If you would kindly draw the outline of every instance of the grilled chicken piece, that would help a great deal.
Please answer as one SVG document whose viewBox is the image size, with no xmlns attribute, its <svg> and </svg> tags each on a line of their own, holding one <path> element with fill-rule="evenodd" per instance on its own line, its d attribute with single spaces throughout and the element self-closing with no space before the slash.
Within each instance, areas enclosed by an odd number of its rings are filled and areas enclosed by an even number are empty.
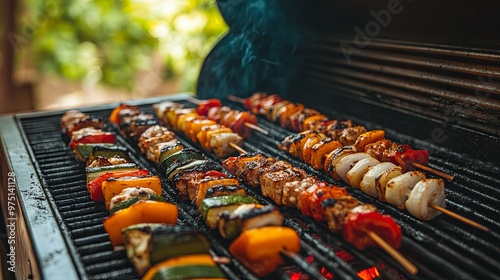
<svg viewBox="0 0 500 280">
<path fill-rule="evenodd" d="M 141 114 L 141 110 L 137 106 L 125 104 L 120 104 L 119 107 L 121 108 L 118 114 L 118 124 L 121 125 L 130 121 L 134 119 L 139 115 Z"/>
<path fill-rule="evenodd" d="M 283 188 L 286 183 L 296 181 L 301 181 L 305 178 L 307 174 L 304 170 L 297 168 L 293 167 L 287 169 L 269 173 L 267 173 L 261 176 L 261 187 L 263 195 L 271 198 L 276 204 L 281 205 L 282 201 L 283 193 Z"/>
<path fill-rule="evenodd" d="M 138 140 L 141 135 L 149 128 L 153 126 L 158 124 L 153 115 L 149 114 L 140 113 L 140 114 L 133 117 L 125 121 L 121 122 L 120 127 L 120 134 L 127 138 L 132 138 Z"/>
<path fill-rule="evenodd" d="M 201 171 L 191 171 L 193 172 L 188 172 L 181 174 L 174 179 L 174 182 L 177 189 L 180 193 L 182 198 L 185 199 L 189 199 L 188 191 L 189 187 L 198 184 L 204 176 L 205 172 Z"/>
<path fill-rule="evenodd" d="M 345 128 L 339 137 L 339 141 L 340 141 L 342 145 L 351 145 L 355 144 L 356 140 L 357 140 L 358 136 L 366 132 L 368 130 L 362 126 L 356 126 L 354 127 Z"/>
<path fill-rule="evenodd" d="M 248 229 L 273 225 L 280 226 L 283 224 L 283 217 L 276 206 L 270 205 L 265 206 L 258 204 L 244 204 L 236 208 L 233 212 L 225 211 L 220 213 L 220 217 L 218 224 L 219 231 L 224 238 L 231 239 L 235 238 L 242 232 Z"/>
<path fill-rule="evenodd" d="M 272 173 L 274 172 L 283 170 L 288 169 L 293 167 L 289 162 L 281 160 L 280 160 L 273 163 L 270 163 L 265 166 L 258 168 L 257 172 L 258 176 L 258 185 L 262 185 L 263 176 L 268 173 Z"/>
<path fill-rule="evenodd" d="M 104 158 L 106 157 L 99 156 L 88 165 L 87 167 L 97 167 L 114 165 L 126 163 L 128 163 L 129 162 L 125 159 L 116 155 L 110 158 Z"/>
<path fill-rule="evenodd" d="M 157 193 L 153 190 L 149 188 L 143 187 L 134 187 L 132 188 L 127 188 L 123 190 L 120 194 L 116 195 L 111 199 L 110 204 L 110 209 L 115 208 L 113 207 L 120 203 L 141 195 L 151 194 L 155 194 Z"/>
<path fill-rule="evenodd" d="M 65 112 L 61 118 L 60 123 L 61 130 L 65 131 L 70 130 L 72 130 L 73 126 L 81 120 L 86 118 L 89 116 L 88 115 L 77 110 L 69 110 Z"/>
<path fill-rule="evenodd" d="M 276 161 L 272 158 L 268 158 L 262 154 L 258 154 L 250 153 L 248 154 L 244 154 L 237 157 L 232 157 L 224 160 L 222 164 L 226 170 L 227 170 L 236 177 L 241 180 L 253 187 L 259 186 L 258 176 L 258 172 L 259 168 L 263 167 Z"/>
<path fill-rule="evenodd" d="M 62 117 L 60 125 L 62 130 L 70 136 L 75 131 L 88 127 L 93 127 L 101 130 L 104 126 L 104 122 L 97 118 L 92 117 L 86 114 L 76 110 L 67 111 Z"/>
<path fill-rule="evenodd" d="M 348 120 L 344 121 L 335 121 L 328 123 L 328 125 L 325 130 L 325 134 L 326 134 L 331 138 L 335 140 L 339 140 L 341 135 L 342 135 L 344 129 L 349 128 L 354 126 L 351 120 Z"/>
<path fill-rule="evenodd" d="M 104 132 L 103 130 L 94 128 L 92 127 L 87 127 L 73 132 L 71 136 L 71 141 L 74 141 L 86 136 L 101 134 Z"/>
<path fill-rule="evenodd" d="M 161 153 L 170 147 L 179 146 L 177 145 L 182 145 L 175 137 L 174 139 L 164 142 L 158 143 L 153 146 L 150 145 L 148 150 L 147 153 L 147 158 L 152 161 L 156 163 L 158 163 Z"/>
<path fill-rule="evenodd" d="M 326 199 L 322 202 L 323 214 L 327 221 L 329 229 L 334 232 L 339 232 L 343 227 L 346 216 L 351 212 L 351 210 L 359 205 L 359 202 L 351 196 L 344 196 L 337 199 L 332 198 Z"/>
<path fill-rule="evenodd" d="M 146 154 L 149 148 L 154 146 L 159 143 L 166 142 L 175 139 L 175 134 L 164 127 L 159 125 L 154 125 L 146 130 L 141 136 L 138 141 L 138 146 L 143 154 Z"/>
<path fill-rule="evenodd" d="M 390 161 L 389 158 L 399 147 L 400 146 L 396 143 L 391 142 L 391 141 L 386 139 L 382 139 L 373 143 L 371 143 L 365 146 L 364 151 L 366 153 L 370 155 L 378 160 L 382 162 L 385 162 Z"/>
<path fill-rule="evenodd" d="M 286 183 L 283 187 L 282 204 L 289 207 L 293 207 L 298 208 L 297 206 L 299 203 L 299 197 L 301 193 L 310 187 L 318 182 L 318 178 L 314 176 L 309 176 L 300 181 L 294 181 Z"/>
<path fill-rule="evenodd" d="M 230 142 L 239 146 L 243 144 L 243 138 L 235 133 L 231 133 L 228 132 L 224 133 L 213 134 L 209 140 L 209 145 L 218 158 L 225 158 L 236 152 L 234 148 L 229 145 Z"/>
<path fill-rule="evenodd" d="M 431 219 L 442 213 L 434 209 L 428 205 L 435 205 L 443 207 L 446 207 L 444 185 L 444 181 L 441 179 L 423 179 L 417 183 L 411 192 L 409 196 L 407 201 L 405 202 L 405 206 L 408 212 L 419 219 L 426 221 Z"/>
</svg>

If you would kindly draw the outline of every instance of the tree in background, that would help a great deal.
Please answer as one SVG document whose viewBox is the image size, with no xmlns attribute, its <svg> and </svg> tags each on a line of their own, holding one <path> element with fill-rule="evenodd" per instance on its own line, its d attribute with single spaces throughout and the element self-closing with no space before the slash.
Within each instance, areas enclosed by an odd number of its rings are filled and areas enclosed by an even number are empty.
<svg viewBox="0 0 500 280">
<path fill-rule="evenodd" d="M 134 86 L 134 77 L 138 71 L 148 69 L 151 64 L 152 52 L 157 53 L 166 70 L 163 79 L 180 79 L 180 91 L 194 91 L 202 59 L 212 47 L 215 42 L 227 28 L 218 11 L 214 0 L 123 0 L 119 1 L 97 0 L 27 0 L 28 15 L 24 18 L 35 19 L 36 24 L 31 23 L 24 27 L 32 34 L 29 42 L 37 69 L 42 73 L 59 75 L 67 79 L 76 81 L 91 80 L 115 87 L 124 87 L 130 91 Z"/>
</svg>

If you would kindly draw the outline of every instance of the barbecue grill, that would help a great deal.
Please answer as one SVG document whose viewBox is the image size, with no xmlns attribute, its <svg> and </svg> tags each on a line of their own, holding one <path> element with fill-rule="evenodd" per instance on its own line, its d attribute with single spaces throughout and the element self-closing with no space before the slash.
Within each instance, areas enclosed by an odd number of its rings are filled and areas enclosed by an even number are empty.
<svg viewBox="0 0 500 280">
<path fill-rule="evenodd" d="M 396 15 L 392 16 L 394 21 L 366 46 L 354 51 L 347 62 L 342 46 L 357 46 L 353 26 L 364 26 L 371 21 L 370 12 L 387 8 L 387 1 L 336 3 L 334 10 L 328 0 L 306 5 L 297 1 L 217 1 L 231 30 L 210 53 L 203 66 L 198 87 L 198 98 L 224 97 L 229 93 L 245 97 L 255 91 L 279 92 L 283 96 L 323 112 L 333 119 L 350 119 L 370 129 L 384 129 L 388 138 L 427 150 L 431 153 L 430 166 L 455 176 L 455 180 L 446 182 L 447 208 L 488 227 L 491 232 L 484 232 L 442 215 L 429 222 L 422 222 L 403 211 L 368 196 L 356 189 L 347 189 L 359 202 L 374 204 L 382 212 L 390 215 L 401 225 L 404 235 L 401 250 L 420 270 L 416 277 L 409 274 L 382 250 L 374 248 L 362 252 L 345 242 L 341 236 L 329 232 L 326 226 L 302 215 L 296 210 L 282 208 L 286 225 L 296 230 L 301 238 L 300 260 L 291 260 L 267 279 L 315 279 L 320 272 L 325 278 L 354 279 L 359 277 L 397 279 L 500 279 L 500 226 L 498 202 L 500 128 L 499 85 L 492 80 L 500 77 L 500 54 L 489 36 L 499 35 L 497 30 L 486 28 L 475 33 L 465 28 L 463 39 L 439 30 L 428 33 L 417 32 L 415 19 L 429 10 L 441 7 L 409 2 L 402 12 L 407 16 L 399 22 L 416 36 L 404 35 Z M 2 174 L 2 211 L 6 222 L 16 221 L 16 275 L 18 279 L 138 279 L 123 251 L 114 251 L 101 223 L 108 214 L 104 206 L 91 201 L 85 185 L 84 165 L 76 159 L 60 131 L 59 120 L 64 111 L 53 111 L 0 117 Z M 231 262 L 220 266 L 230 279 L 257 279 L 249 271 L 229 254 L 227 241 L 207 228 L 192 205 L 182 201 L 155 164 L 141 155 L 134 143 L 119 136 L 117 142 L 130 150 L 132 161 L 162 177 L 165 198 L 179 206 L 179 224 L 193 225 L 206 231 L 212 245 L 211 254 L 230 258 Z M 257 152 L 288 161 L 325 181 L 343 185 L 279 150 L 277 146 L 290 132 L 259 117 L 259 126 L 268 131 L 269 136 L 256 132 L 242 147 L 248 151 Z M 79 109 L 93 116 L 107 118 L 117 103 Z M 16 174 L 14 214 L 8 208 L 10 171 Z M 151 105 L 168 98 L 129 101 L 146 112 L 152 112 Z M 492 3 L 482 6 L 486 16 L 476 17 L 479 27 L 494 18 Z M 273 203 L 259 192 L 248 188 L 248 193 L 264 204 Z M 170 98 L 190 107 L 189 95 L 181 94 Z M 241 110 L 241 104 L 224 99 L 224 103 Z M 474 35 L 485 45 L 472 46 Z M 220 165 L 221 160 L 208 153 L 209 158 Z M 187 139 L 179 137 L 185 146 L 193 146 Z"/>
</svg>

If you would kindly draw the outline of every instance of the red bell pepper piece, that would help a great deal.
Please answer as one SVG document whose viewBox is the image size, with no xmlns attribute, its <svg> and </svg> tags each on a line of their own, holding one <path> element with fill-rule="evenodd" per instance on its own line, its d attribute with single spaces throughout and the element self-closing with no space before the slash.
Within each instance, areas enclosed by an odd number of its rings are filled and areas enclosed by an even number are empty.
<svg viewBox="0 0 500 280">
<path fill-rule="evenodd" d="M 216 170 L 209 170 L 211 171 L 207 171 L 204 175 L 204 179 L 206 177 L 218 177 L 216 178 L 225 177 L 223 178 L 227 177 L 227 175 L 223 173 Z"/>
<path fill-rule="evenodd" d="M 211 99 L 203 101 L 197 106 L 196 112 L 200 115 L 205 116 L 207 116 L 210 109 L 216 107 L 214 108 L 222 107 L 222 104 L 220 100 L 216 99 Z"/>
<path fill-rule="evenodd" d="M 97 143 L 110 143 L 114 144 L 116 141 L 116 135 L 112 133 L 106 132 L 103 133 L 84 136 L 75 140 L 71 141 L 69 145 L 74 150 L 80 143 L 84 144 Z"/>
<path fill-rule="evenodd" d="M 257 125 L 257 120 L 256 116 L 248 112 L 240 112 L 236 117 L 233 123 L 231 128 L 238 134 L 244 138 L 250 138 L 252 134 L 252 129 L 246 126 L 245 123 L 250 123 L 256 125 Z"/>
<path fill-rule="evenodd" d="M 367 233 L 368 231 L 372 231 L 376 233 L 390 245 L 397 249 L 401 246 L 402 236 L 401 229 L 397 223 L 389 216 L 380 214 L 379 212 L 373 211 L 374 212 L 356 213 L 351 213 L 347 216 L 343 231 L 344 238 L 360 250 L 364 250 L 367 246 L 375 246 L 377 245 Z"/>
<path fill-rule="evenodd" d="M 408 170 L 414 170 L 415 168 L 411 163 L 418 163 L 423 165 L 427 165 L 429 161 L 429 155 L 427 150 L 415 150 L 406 144 L 402 144 L 393 154 L 389 156 L 389 160 L 393 163 L 401 167 L 402 167 L 404 173 Z"/>
<path fill-rule="evenodd" d="M 92 200 L 95 201 L 104 201 L 104 198 L 101 186 L 103 182 L 107 179 L 112 178 L 119 178 L 133 176 L 145 176 L 150 174 L 148 170 L 134 170 L 130 171 L 114 171 L 106 172 L 102 174 L 98 177 L 91 181 L 87 186 Z"/>
</svg>

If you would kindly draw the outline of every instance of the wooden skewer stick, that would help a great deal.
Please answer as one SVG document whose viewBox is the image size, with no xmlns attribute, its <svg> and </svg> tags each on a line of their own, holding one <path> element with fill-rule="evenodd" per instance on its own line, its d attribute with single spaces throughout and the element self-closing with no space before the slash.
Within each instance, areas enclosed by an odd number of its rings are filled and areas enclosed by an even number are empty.
<svg viewBox="0 0 500 280">
<path fill-rule="evenodd" d="M 251 123 L 245 122 L 244 125 L 252 129 L 260 132 L 265 135 L 268 135 L 268 131 L 265 130 Z"/>
<path fill-rule="evenodd" d="M 399 252 L 390 245 L 384 240 L 376 233 L 372 231 L 367 231 L 366 233 L 383 249 L 397 261 L 412 275 L 416 275 L 418 271 L 418 268 Z M 247 153 L 247 151 L 235 144 L 231 142 L 228 144 L 239 152 L 243 154 Z"/>
<path fill-rule="evenodd" d="M 413 166 L 424 171 L 426 171 L 435 175 L 442 177 L 451 181 L 454 179 L 454 176 L 432 168 L 428 166 L 417 163 L 412 163 Z"/>
<path fill-rule="evenodd" d="M 239 97 L 232 95 L 228 95 L 226 96 L 228 100 L 229 100 L 243 104 L 244 104 L 245 100 L 244 98 Z"/>
<path fill-rule="evenodd" d="M 491 230 L 490 229 L 480 224 L 465 217 L 440 206 L 432 204 L 429 204 L 429 208 L 430 207 L 445 214 L 462 222 L 467 224 L 484 231 L 488 232 Z"/>
<path fill-rule="evenodd" d="M 246 122 L 243 124 L 247 127 L 260 132 L 261 133 L 265 135 L 268 135 L 268 131 L 265 130 L 251 123 Z M 191 97 L 187 99 L 188 101 L 197 105 L 198 105 L 202 102 L 200 100 Z"/>
<path fill-rule="evenodd" d="M 245 154 L 248 152 L 245 150 L 239 146 L 231 142 L 229 142 L 229 145 L 239 152 L 241 154 Z"/>
<path fill-rule="evenodd" d="M 418 272 L 418 268 L 412 263 L 404 256 L 398 251 L 390 245 L 376 233 L 372 231 L 366 231 L 367 234 L 383 249 L 390 255 L 399 263 L 412 275 L 416 275 Z"/>
</svg>

